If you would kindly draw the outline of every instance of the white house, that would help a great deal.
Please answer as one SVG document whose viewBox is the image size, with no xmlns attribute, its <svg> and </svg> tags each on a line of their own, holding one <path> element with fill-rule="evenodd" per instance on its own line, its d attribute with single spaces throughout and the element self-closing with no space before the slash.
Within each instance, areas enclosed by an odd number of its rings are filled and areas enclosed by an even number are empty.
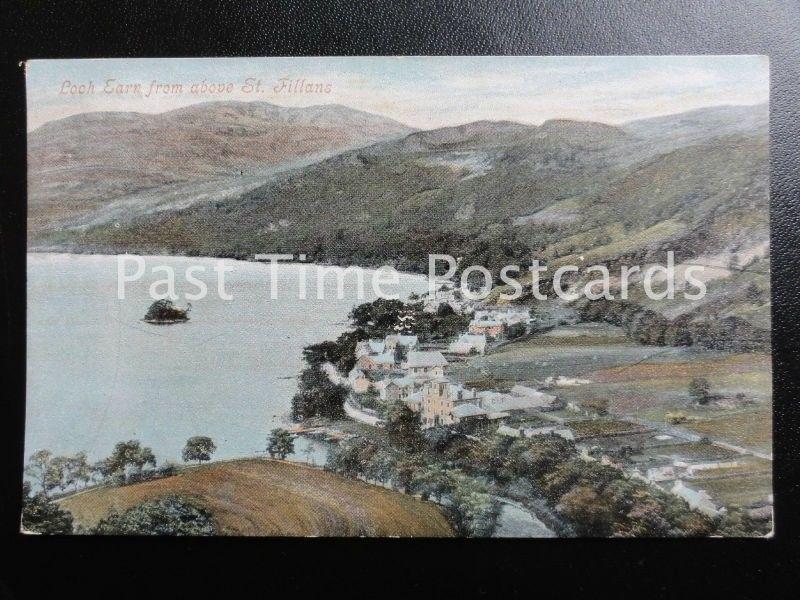
<svg viewBox="0 0 800 600">
<path fill-rule="evenodd" d="M 691 508 L 711 517 L 726 513 L 726 509 L 718 503 L 714 501 L 710 495 L 704 490 L 696 490 L 685 485 L 682 480 L 678 479 L 674 484 L 671 490 L 671 493 L 685 500 Z"/>
<path fill-rule="evenodd" d="M 528 324 L 532 321 L 529 310 L 525 308 L 516 306 L 505 306 L 501 307 L 497 307 L 476 309 L 474 313 L 474 319 L 479 321 L 486 320 L 499 321 L 504 323 L 508 326 L 520 323 Z"/>
<path fill-rule="evenodd" d="M 514 386 L 510 393 L 491 391 L 479 392 L 480 403 L 482 407 L 495 412 L 526 413 L 532 411 L 541 411 L 554 410 L 561 407 L 561 403 L 557 397 L 523 386 Z"/>
<path fill-rule="evenodd" d="M 407 356 L 405 361 L 402 366 L 408 375 L 418 377 L 422 376 L 427 377 L 443 377 L 447 366 L 449 363 L 439 351 L 410 351 Z"/>
<path fill-rule="evenodd" d="M 574 440 L 574 433 L 567 427 L 551 426 L 545 426 L 533 428 L 518 427 L 514 427 L 507 425 L 501 425 L 498 429 L 498 433 L 512 437 L 522 437 L 531 438 L 546 435 L 557 435 L 568 440 Z"/>
<path fill-rule="evenodd" d="M 379 354 L 386 352 L 385 341 L 377 339 L 371 339 L 358 342 L 356 346 L 355 355 L 358 358 L 364 355 Z"/>
<path fill-rule="evenodd" d="M 414 335 L 408 335 L 393 334 L 386 336 L 384 345 L 387 352 L 394 352 L 398 345 L 408 350 L 412 350 L 416 348 L 418 344 L 418 336 Z"/>
<path fill-rule="evenodd" d="M 392 402 L 400 399 L 404 396 L 402 387 L 397 384 L 395 379 L 385 379 L 377 382 L 374 385 L 379 394 L 380 399 L 387 402 Z"/>
<path fill-rule="evenodd" d="M 375 371 L 389 372 L 395 369 L 395 357 L 393 352 L 386 352 L 381 354 L 366 354 L 359 356 L 356 362 L 356 367 L 367 373 Z"/>
<path fill-rule="evenodd" d="M 421 382 L 405 375 L 404 377 L 383 379 L 373 385 L 378 391 L 380 398 L 387 402 L 392 402 L 404 399 L 421 386 Z"/>
<path fill-rule="evenodd" d="M 485 353 L 487 341 L 485 334 L 474 334 L 466 333 L 461 335 L 458 339 L 449 345 L 448 350 L 450 353 L 458 355 L 468 355 L 476 353 L 482 355 Z"/>
</svg>

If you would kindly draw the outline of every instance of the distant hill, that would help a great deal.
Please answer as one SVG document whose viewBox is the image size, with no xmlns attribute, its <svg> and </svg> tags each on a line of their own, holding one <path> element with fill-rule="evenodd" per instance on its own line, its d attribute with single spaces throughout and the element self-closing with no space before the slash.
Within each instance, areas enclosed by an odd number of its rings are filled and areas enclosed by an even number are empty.
<svg viewBox="0 0 800 600">
<path fill-rule="evenodd" d="M 85 113 L 46 123 L 28 135 L 29 229 L 36 231 L 104 208 L 111 202 L 139 192 L 131 208 L 140 202 L 152 202 L 152 198 L 144 198 L 141 192 L 152 193 L 165 185 L 167 193 L 184 183 L 237 178 L 265 177 L 283 168 L 292 167 L 345 150 L 409 134 L 413 129 L 390 119 L 338 105 L 326 105 L 296 108 L 278 106 L 264 102 L 208 102 L 157 114 L 114 112 Z M 194 194 L 189 190 L 182 195 L 190 198 Z"/>
<path fill-rule="evenodd" d="M 769 113 L 767 104 L 746 106 L 720 106 L 703 108 L 674 115 L 632 121 L 625 124 L 622 128 L 630 134 L 656 144 L 661 144 L 663 149 L 672 149 L 683 146 L 699 143 L 712 138 L 728 135 L 757 133 L 767 135 L 769 126 Z"/>
</svg>

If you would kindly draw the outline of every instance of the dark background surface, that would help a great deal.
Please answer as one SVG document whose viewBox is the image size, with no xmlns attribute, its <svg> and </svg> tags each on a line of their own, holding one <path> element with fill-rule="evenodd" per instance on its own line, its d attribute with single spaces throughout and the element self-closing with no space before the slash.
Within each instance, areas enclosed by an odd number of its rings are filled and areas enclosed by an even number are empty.
<svg viewBox="0 0 800 600">
<path fill-rule="evenodd" d="M 250 2 L 144 1 L 92 3 L 25 0 L 1 4 L 3 30 L 1 97 L 3 101 L 0 174 L 0 308 L 5 348 L 2 411 L 2 543 L 11 551 L 0 555 L 0 597 L 39 598 L 49 594 L 188 598 L 192 595 L 275 597 L 286 591 L 315 588 L 324 595 L 349 596 L 357 587 L 376 597 L 406 589 L 410 594 L 452 596 L 459 590 L 482 596 L 543 594 L 600 596 L 601 589 L 627 598 L 634 589 L 648 597 L 682 597 L 693 593 L 713 597 L 795 597 L 800 576 L 797 544 L 799 506 L 800 424 L 798 403 L 800 294 L 798 260 L 800 253 L 800 119 L 800 4 L 796 1 L 698 1 L 456 2 Z M 772 267 L 775 426 L 774 442 L 776 534 L 773 540 L 422 540 L 321 540 L 48 538 L 17 535 L 23 455 L 25 344 L 25 146 L 24 73 L 18 61 L 33 58 L 317 55 L 370 55 L 574 54 L 765 54 L 771 57 Z"/>
</svg>

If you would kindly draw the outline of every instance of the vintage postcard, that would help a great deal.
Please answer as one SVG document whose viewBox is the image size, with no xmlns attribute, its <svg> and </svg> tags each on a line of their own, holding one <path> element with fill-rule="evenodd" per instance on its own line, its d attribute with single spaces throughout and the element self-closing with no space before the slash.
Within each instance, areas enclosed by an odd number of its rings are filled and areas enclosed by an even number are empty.
<svg viewBox="0 0 800 600">
<path fill-rule="evenodd" d="M 769 61 L 763 56 L 587 56 L 578 57 L 356 57 L 93 60 L 40 60 L 27 62 L 28 140 L 27 392 L 22 532 L 38 534 L 443 537 L 760 537 L 772 534 L 772 403 L 769 196 Z"/>
</svg>

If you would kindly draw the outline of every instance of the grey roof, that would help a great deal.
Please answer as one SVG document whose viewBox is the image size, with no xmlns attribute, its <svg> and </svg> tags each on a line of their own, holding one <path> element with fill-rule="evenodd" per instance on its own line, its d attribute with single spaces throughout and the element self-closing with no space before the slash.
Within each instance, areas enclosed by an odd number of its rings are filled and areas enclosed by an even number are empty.
<svg viewBox="0 0 800 600">
<path fill-rule="evenodd" d="M 409 351 L 405 364 L 409 367 L 426 367 L 445 366 L 449 363 L 439 351 Z"/>
<path fill-rule="evenodd" d="M 461 418 L 483 415 L 487 415 L 486 411 L 473 404 L 469 403 L 465 403 L 454 407 L 452 413 L 454 417 Z"/>
</svg>

